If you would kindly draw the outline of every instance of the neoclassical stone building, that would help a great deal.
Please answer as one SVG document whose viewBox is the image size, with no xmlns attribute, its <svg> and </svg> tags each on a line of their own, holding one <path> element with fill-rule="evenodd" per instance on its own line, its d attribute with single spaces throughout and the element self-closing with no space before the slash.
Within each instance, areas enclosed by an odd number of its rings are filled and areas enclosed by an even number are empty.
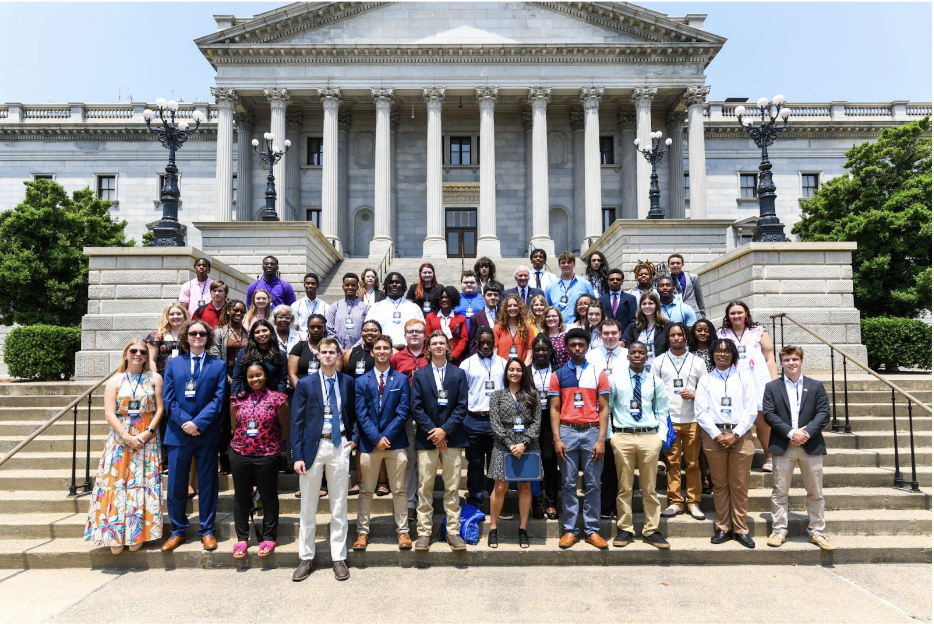
<svg viewBox="0 0 934 624">
<path fill-rule="evenodd" d="M 269 131 L 292 147 L 275 169 L 281 219 L 313 222 L 344 256 L 383 256 L 390 247 L 400 257 L 464 255 L 522 256 L 532 244 L 553 251 L 586 249 L 615 220 L 647 216 L 650 167 L 632 145 L 657 130 L 674 141 L 659 169 L 662 208 L 670 219 L 727 219 L 738 244 L 750 236 L 758 211 L 754 192 L 759 151 L 738 125 L 734 111 L 739 102 L 772 94 L 742 93 L 732 102 L 708 102 L 705 69 L 728 40 L 703 30 L 705 15 L 670 16 L 642 7 L 616 2 L 300 2 L 247 18 L 216 16 L 218 31 L 195 41 L 206 60 L 216 69 L 215 102 L 181 103 L 182 117 L 201 109 L 209 120 L 178 154 L 182 200 L 179 214 L 193 246 L 201 243 L 196 221 L 255 221 L 263 210 L 266 173 L 250 142 Z M 130 234 L 138 238 L 161 215 L 159 192 L 166 154 L 146 128 L 141 112 L 153 104 L 136 103 L 40 105 L 0 104 L 0 209 L 10 208 L 23 198 L 22 180 L 50 176 L 70 190 L 90 186 L 114 201 L 113 214 L 130 221 Z M 788 92 L 792 114 L 789 128 L 770 151 L 778 192 L 777 213 L 788 227 L 799 219 L 799 201 L 843 169 L 846 148 L 877 137 L 882 129 L 931 113 L 931 103 L 797 103 Z"/>
</svg>

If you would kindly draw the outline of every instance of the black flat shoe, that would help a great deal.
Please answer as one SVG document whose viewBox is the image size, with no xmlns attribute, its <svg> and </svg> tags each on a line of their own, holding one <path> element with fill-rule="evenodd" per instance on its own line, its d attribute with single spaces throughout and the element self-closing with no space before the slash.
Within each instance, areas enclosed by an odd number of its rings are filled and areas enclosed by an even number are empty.
<svg viewBox="0 0 934 624">
<path fill-rule="evenodd" d="M 518 531 L 519 544 L 520 548 L 524 549 L 529 547 L 530 543 L 528 534 L 526 529 L 521 529 L 521 527 Z"/>
<path fill-rule="evenodd" d="M 498 540 L 497 529 L 491 529 L 488 533 L 488 547 L 493 548 L 498 548 Z"/>
<path fill-rule="evenodd" d="M 750 549 L 755 549 L 755 543 L 753 539 L 747 534 L 742 534 L 736 533 L 733 538 L 743 546 Z"/>
<path fill-rule="evenodd" d="M 556 510 L 546 511 L 546 517 L 550 520 L 556 520 L 558 519 L 558 515 Z"/>
<path fill-rule="evenodd" d="M 727 542 L 733 538 L 732 532 L 725 531 L 721 530 L 716 530 L 714 535 L 710 540 L 712 544 L 721 544 Z"/>
<path fill-rule="evenodd" d="M 539 519 L 544 519 L 545 515 L 544 510 L 540 507 L 538 507 L 533 510 L 532 515 L 533 518 L 536 519 L 541 520 Z"/>
</svg>

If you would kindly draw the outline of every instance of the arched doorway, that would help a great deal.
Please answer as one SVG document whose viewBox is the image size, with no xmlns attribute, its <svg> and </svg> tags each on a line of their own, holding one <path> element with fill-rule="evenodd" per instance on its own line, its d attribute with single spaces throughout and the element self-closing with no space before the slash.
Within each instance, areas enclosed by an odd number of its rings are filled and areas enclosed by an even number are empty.
<svg viewBox="0 0 934 624">
<path fill-rule="evenodd" d="M 570 221 L 567 211 L 562 206 L 553 206 L 549 212 L 549 234 L 554 242 L 556 254 L 571 250 L 569 232 Z"/>
<path fill-rule="evenodd" d="M 356 257 L 366 257 L 369 253 L 369 246 L 374 234 L 374 214 L 373 210 L 367 207 L 360 207 L 354 213 L 352 223 L 352 254 Z"/>
</svg>

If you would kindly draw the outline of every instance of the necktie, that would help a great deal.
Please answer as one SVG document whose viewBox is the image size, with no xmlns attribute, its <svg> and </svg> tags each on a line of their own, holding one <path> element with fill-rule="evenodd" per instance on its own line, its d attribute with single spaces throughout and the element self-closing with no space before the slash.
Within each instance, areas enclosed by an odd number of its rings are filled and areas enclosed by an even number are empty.
<svg viewBox="0 0 934 624">
<path fill-rule="evenodd" d="M 379 401 L 381 406 L 382 401 L 383 393 L 385 386 L 384 373 L 379 373 Z"/>
<path fill-rule="evenodd" d="M 525 288 L 524 288 L 520 290 L 520 295 L 524 303 L 527 303 L 527 300 Z"/>
<path fill-rule="evenodd" d="M 637 401 L 640 408 L 640 412 L 638 416 L 633 415 L 633 416 L 637 422 L 641 420 L 641 403 L 642 399 L 641 390 L 641 376 L 636 376 L 634 379 L 633 400 Z"/>
<path fill-rule="evenodd" d="M 202 359 L 203 355 L 199 355 L 197 356 L 193 356 L 193 366 L 192 377 L 197 378 L 200 374 L 202 366 Z"/>
<path fill-rule="evenodd" d="M 328 402 L 331 408 L 331 431 L 332 441 L 336 446 L 340 444 L 341 439 L 340 424 L 337 402 L 334 385 L 334 378 L 327 378 L 328 390 Z"/>
<path fill-rule="evenodd" d="M 536 287 L 540 289 L 541 289 L 541 271 L 536 271 L 535 276 L 536 274 Z"/>
<path fill-rule="evenodd" d="M 612 293 L 612 307 L 613 315 L 616 316 L 618 309 L 618 293 L 613 292 L 615 293 Z"/>
</svg>

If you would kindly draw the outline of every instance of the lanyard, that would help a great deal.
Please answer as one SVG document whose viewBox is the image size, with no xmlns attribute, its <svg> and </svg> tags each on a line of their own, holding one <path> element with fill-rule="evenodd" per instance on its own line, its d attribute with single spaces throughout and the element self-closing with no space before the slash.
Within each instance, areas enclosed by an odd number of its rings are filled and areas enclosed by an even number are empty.
<svg viewBox="0 0 934 624">
<path fill-rule="evenodd" d="M 657 329 L 654 325 L 651 330 L 647 329 L 641 332 L 640 336 L 644 341 L 647 346 L 651 342 L 654 352 L 654 341 Z"/>
<path fill-rule="evenodd" d="M 540 380 L 540 385 L 538 386 L 540 390 L 545 391 L 547 390 L 546 383 L 551 373 L 551 367 L 549 366 L 543 369 L 533 369 L 533 375 Z M 545 371 L 539 376 L 537 372 L 539 370 Z"/>
<path fill-rule="evenodd" d="M 489 380 L 492 380 L 492 375 L 493 359 L 489 357 L 490 363 L 489 367 L 483 364 L 483 360 L 487 358 L 480 357 L 478 359 L 482 367 L 487 371 Z"/>
<path fill-rule="evenodd" d="M 142 373 L 136 374 L 134 375 L 138 381 L 134 387 L 132 383 L 132 378 L 129 373 L 126 373 L 125 380 L 130 383 L 131 389 L 131 399 L 136 401 L 136 392 L 141 384 L 142 379 Z"/>
<path fill-rule="evenodd" d="M 794 386 L 796 398 L 796 403 L 800 404 L 799 382 L 803 385 L 802 379 L 799 376 L 799 380 L 796 382 L 792 382 L 793 387 Z M 788 379 L 787 377 L 784 379 Z"/>
<path fill-rule="evenodd" d="M 305 307 L 309 317 L 315 314 L 319 305 L 320 301 L 316 297 L 314 304 L 314 308 L 311 308 L 309 301 L 306 296 L 306 303 Z"/>
<path fill-rule="evenodd" d="M 746 332 L 746 327 L 744 326 L 743 332 L 738 337 L 732 327 L 730 329 L 731 332 L 737 340 L 737 345 L 741 345 Z"/>
<path fill-rule="evenodd" d="M 411 354 L 413 362 L 413 367 L 412 376 L 419 368 L 419 357 L 413 353 L 409 347 L 406 347 L 407 351 Z"/>
<path fill-rule="evenodd" d="M 576 275 L 567 286 L 565 284 L 565 280 L 563 279 L 560 280 L 559 284 L 563 291 L 565 296 L 568 296 L 570 290 L 574 285 L 577 280 Z"/>
<path fill-rule="evenodd" d="M 399 299 L 397 304 L 394 299 L 388 299 L 390 303 L 394 306 L 394 308 L 398 311 L 399 308 L 405 300 L 404 297 Z"/>
<path fill-rule="evenodd" d="M 239 335 L 234 334 L 232 327 L 228 326 L 228 334 L 233 336 L 238 342 L 238 347 L 242 348 L 244 341 L 245 329 L 241 326 L 240 330 Z"/>
<path fill-rule="evenodd" d="M 264 387 L 261 393 L 252 392 L 250 397 L 251 403 L 251 407 L 253 411 L 253 417 L 255 418 L 256 415 L 255 412 L 257 405 L 261 404 L 265 397 L 268 391 L 268 388 Z"/>
<path fill-rule="evenodd" d="M 331 393 L 327 390 L 325 381 L 326 379 L 323 373 L 319 373 L 319 382 L 320 380 L 322 394 L 324 395 L 325 401 L 324 400 L 325 405 L 329 404 Z M 339 381 L 335 378 L 333 387 L 336 388 Z M 340 403 L 338 394 L 337 396 L 338 400 L 338 404 Z M 339 410 L 340 405 L 338 407 Z"/>
<path fill-rule="evenodd" d="M 200 301 L 204 300 L 205 289 L 206 289 L 208 284 L 208 280 L 207 279 L 203 282 L 203 286 L 202 287 L 202 282 L 198 281 L 196 277 L 193 281 L 195 282 L 199 285 L 201 294 Z"/>
<path fill-rule="evenodd" d="M 573 364 L 573 362 L 569 362 L 569 366 L 574 366 L 575 371 L 575 375 L 578 387 L 580 389 L 580 380 L 585 369 L 589 365 L 586 360 L 582 365 L 578 366 Z M 598 373 L 594 367 L 595 390 L 599 385 Z"/>
<path fill-rule="evenodd" d="M 510 329 L 509 331 L 511 338 L 512 345 L 515 345 L 515 340 L 518 333 L 518 327 L 517 325 L 517 329 L 515 333 L 513 333 Z"/>
<path fill-rule="evenodd" d="M 606 361 L 606 367 L 608 370 L 611 369 L 610 364 L 611 362 L 614 358 L 616 354 L 615 353 L 616 349 L 611 350 L 607 350 L 604 346 L 604 348 L 606 351 L 607 356 Z"/>
<path fill-rule="evenodd" d="M 433 371 L 435 375 L 436 379 L 440 379 L 440 384 L 443 386 L 446 370 L 446 366 L 440 368 L 436 367 L 432 364 Z"/>
<path fill-rule="evenodd" d="M 680 367 L 675 366 L 675 362 L 672 358 L 670 351 L 668 353 L 668 359 L 671 363 L 676 372 L 676 376 L 680 378 L 680 372 L 684 367 L 687 361 L 687 357 L 685 357 Z M 686 351 L 685 356 L 689 355 Z M 692 358 L 693 358 L 693 354 L 690 354 Z"/>
<path fill-rule="evenodd" d="M 714 370 L 718 378 L 720 378 L 724 383 L 724 397 L 728 397 L 728 383 L 730 378 L 732 374 L 733 366 L 731 365 L 725 378 L 721 373 L 719 368 Z"/>
</svg>

